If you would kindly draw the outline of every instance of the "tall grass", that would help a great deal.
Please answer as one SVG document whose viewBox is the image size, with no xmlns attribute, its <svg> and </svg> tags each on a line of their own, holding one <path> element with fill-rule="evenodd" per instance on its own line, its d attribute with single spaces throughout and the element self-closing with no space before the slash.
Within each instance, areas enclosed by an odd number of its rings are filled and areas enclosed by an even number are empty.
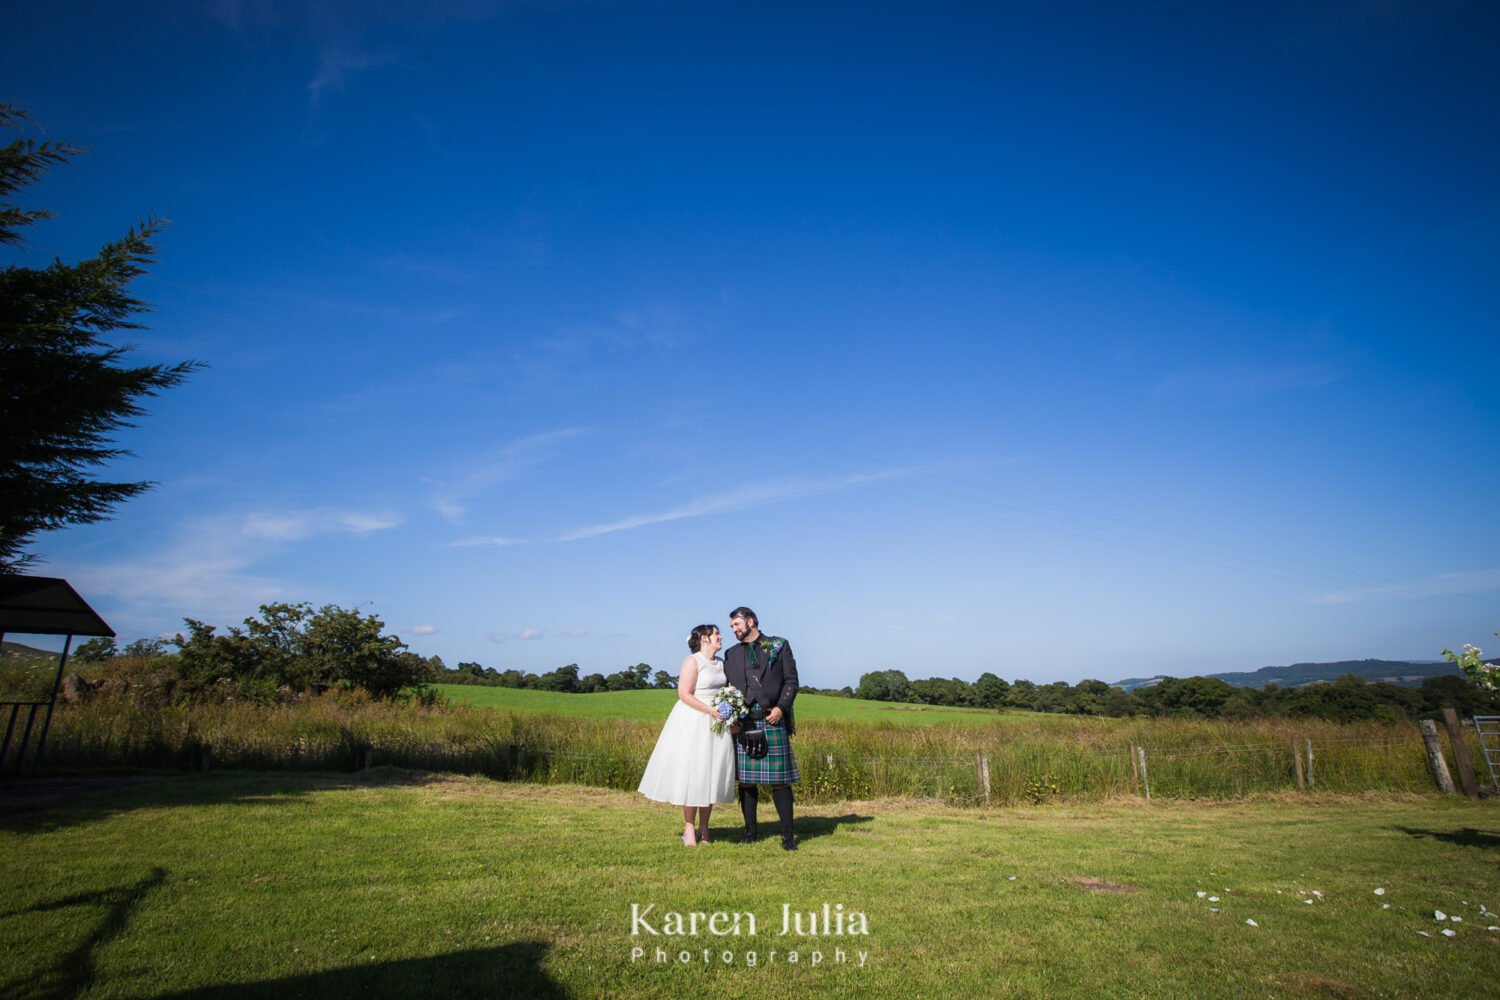
<svg viewBox="0 0 1500 1000">
<path fill-rule="evenodd" d="M 1144 792 L 1128 748 L 1144 747 L 1151 795 L 1163 798 L 1224 798 L 1295 788 L 1292 739 L 1310 739 L 1315 752 L 1310 787 L 1329 792 L 1424 792 L 1433 789 L 1417 727 L 1373 722 L 1343 725 L 1317 720 L 1216 721 L 1095 719 L 1036 714 L 999 717 L 987 724 L 903 725 L 835 720 L 802 723 L 793 743 L 803 777 L 799 793 L 807 801 L 830 801 L 896 796 L 936 799 L 957 804 L 1040 802 L 1050 798 L 1093 800 Z M 127 697 L 98 697 L 84 704 L 59 706 L 45 752 L 49 768 L 145 767 L 172 768 L 212 767 L 311 770 L 355 770 L 372 763 L 548 783 L 576 783 L 629 790 L 635 788 L 660 730 L 659 723 L 501 711 L 449 704 L 435 707 L 374 701 L 355 691 L 281 705 L 187 703 L 142 705 Z M 978 763 L 981 755 L 988 765 L 988 797 Z"/>
</svg>

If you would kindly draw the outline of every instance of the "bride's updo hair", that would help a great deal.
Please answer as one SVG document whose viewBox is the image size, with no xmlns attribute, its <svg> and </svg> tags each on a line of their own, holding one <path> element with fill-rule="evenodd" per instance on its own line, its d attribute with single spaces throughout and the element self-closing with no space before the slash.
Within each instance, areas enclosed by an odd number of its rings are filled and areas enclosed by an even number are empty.
<svg viewBox="0 0 1500 1000">
<path fill-rule="evenodd" d="M 699 652 L 703 641 L 712 634 L 718 631 L 718 626 L 710 624 L 702 624 L 693 628 L 687 640 L 689 650 L 694 653 Z"/>
</svg>

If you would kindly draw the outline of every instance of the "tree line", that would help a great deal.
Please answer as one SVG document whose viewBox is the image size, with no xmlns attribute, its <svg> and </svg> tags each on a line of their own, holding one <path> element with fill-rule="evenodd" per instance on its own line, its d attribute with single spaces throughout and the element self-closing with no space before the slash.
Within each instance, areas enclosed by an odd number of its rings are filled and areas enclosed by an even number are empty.
<svg viewBox="0 0 1500 1000">
<path fill-rule="evenodd" d="M 580 677 L 578 664 L 569 664 L 542 674 L 537 674 L 515 669 L 501 671 L 470 661 L 461 661 L 456 668 L 443 670 L 439 678 L 442 683 L 465 684 L 551 691 L 567 693 L 592 693 L 614 691 L 656 689 L 674 689 L 677 684 L 677 678 L 660 669 L 653 673 L 650 664 L 640 663 L 608 675 L 593 673 Z"/>
<path fill-rule="evenodd" d="M 1237 687 L 1215 677 L 1169 678 L 1131 692 L 1091 678 L 1074 685 L 1061 681 L 1041 685 L 1020 678 L 1011 683 L 987 671 L 972 683 L 956 678 L 908 679 L 902 671 L 893 669 L 863 674 L 853 696 L 878 701 L 996 709 L 1015 708 L 1054 713 L 1117 717 L 1134 716 L 1242 719 L 1274 716 L 1315 717 L 1341 722 L 1372 720 L 1395 722 L 1434 717 L 1449 706 L 1464 715 L 1500 713 L 1500 692 L 1490 691 L 1457 674 L 1427 678 L 1416 688 L 1381 682 L 1371 683 L 1356 674 L 1345 674 L 1333 682 L 1283 688 L 1271 683 L 1260 689 Z"/>
</svg>

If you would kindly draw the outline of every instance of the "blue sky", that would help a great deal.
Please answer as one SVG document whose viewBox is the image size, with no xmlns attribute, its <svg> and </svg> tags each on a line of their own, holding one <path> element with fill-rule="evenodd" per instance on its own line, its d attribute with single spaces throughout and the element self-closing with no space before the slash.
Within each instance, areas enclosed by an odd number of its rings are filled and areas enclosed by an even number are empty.
<svg viewBox="0 0 1500 1000">
<path fill-rule="evenodd" d="M 1496 8 L 1485 3 L 1089 4 L 1020 5 L 381 2 L 56 3 L 11 5 L 0 92 L 47 130 L 92 150 L 26 193 L 25 204 L 58 212 L 10 262 L 81 258 L 150 213 L 173 220 L 138 291 L 154 308 L 134 358 L 209 363 L 121 440 L 138 455 L 110 471 L 161 485 L 108 522 L 38 537 L 43 572 L 67 577 L 126 638 L 177 631 L 184 616 L 232 625 L 271 599 L 373 610 L 417 652 L 493 666 L 609 672 L 640 661 L 675 671 L 688 629 L 746 602 L 796 648 L 806 684 L 841 687 L 869 670 L 1073 681 L 1360 657 L 1429 658 L 1500 629 L 1498 223 Z"/>
</svg>

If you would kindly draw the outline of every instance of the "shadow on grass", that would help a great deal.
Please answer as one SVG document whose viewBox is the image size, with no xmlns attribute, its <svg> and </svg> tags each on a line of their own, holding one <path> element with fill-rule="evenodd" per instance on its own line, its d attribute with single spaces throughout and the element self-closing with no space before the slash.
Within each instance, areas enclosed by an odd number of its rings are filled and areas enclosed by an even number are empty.
<svg viewBox="0 0 1500 1000">
<path fill-rule="evenodd" d="M 133 885 L 79 894 L 11 911 L 0 913 L 0 918 L 18 917 L 24 919 L 27 914 L 77 907 L 106 907 L 106 912 L 102 920 L 76 947 L 62 955 L 51 967 L 34 976 L 28 975 L 18 982 L 0 983 L 0 996 L 49 1000 L 74 996 L 93 981 L 95 973 L 94 953 L 101 946 L 118 935 L 127 925 L 135 909 L 147 895 L 166 880 L 166 870 L 156 866 L 152 872 Z"/>
<path fill-rule="evenodd" d="M 549 945 L 537 942 L 521 942 L 499 947 L 458 952 L 426 958 L 384 962 L 250 983 L 212 986 L 166 995 L 160 1000 L 239 1000 L 243 998 L 322 998 L 445 997 L 523 997 L 544 1000 L 568 997 L 568 993 L 547 974 L 541 964 Z"/>
<path fill-rule="evenodd" d="M 841 826 L 873 822 L 874 817 L 851 814 L 835 817 L 796 815 L 794 809 L 794 826 L 796 838 L 799 842 L 832 835 Z M 710 839 L 737 844 L 744 828 L 742 820 L 734 806 L 727 806 L 725 810 L 736 810 L 725 822 L 718 822 L 717 817 L 710 823 Z M 761 841 L 778 841 L 780 834 L 779 821 L 773 809 L 761 809 L 758 818 Z"/>
<path fill-rule="evenodd" d="M 142 808 L 160 808 L 181 805 L 255 804 L 302 805 L 314 793 L 372 787 L 419 787 L 452 779 L 454 775 L 389 767 L 379 767 L 351 774 L 322 772 L 248 771 L 227 770 L 205 773 L 180 772 L 38 779 L 9 782 L 0 785 L 0 827 L 23 833 L 39 833 L 83 825 Z"/>
<path fill-rule="evenodd" d="M 1500 850 L 1500 834 L 1471 828 L 1456 830 L 1428 830 L 1405 827 L 1397 827 L 1400 831 L 1412 837 L 1434 839 L 1464 847 L 1473 847 L 1492 850 Z"/>
</svg>

